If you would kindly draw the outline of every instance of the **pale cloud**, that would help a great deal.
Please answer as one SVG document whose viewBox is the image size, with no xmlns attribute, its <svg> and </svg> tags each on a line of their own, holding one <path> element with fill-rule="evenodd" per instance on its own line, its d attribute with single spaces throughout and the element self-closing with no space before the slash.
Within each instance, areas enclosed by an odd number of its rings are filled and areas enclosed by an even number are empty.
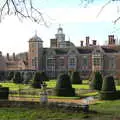
<svg viewBox="0 0 120 120">
<path fill-rule="evenodd" d="M 43 13 L 47 13 L 48 15 L 52 17 L 53 21 L 51 22 L 55 23 L 59 23 L 74 22 L 91 22 L 106 21 L 113 21 L 118 15 L 116 5 L 112 4 L 113 5 L 109 5 L 105 7 L 99 16 L 98 18 L 97 15 L 102 7 L 101 5 L 99 6 L 95 6 L 88 8 L 90 7 L 86 8 L 55 8 L 43 9 Z"/>
</svg>

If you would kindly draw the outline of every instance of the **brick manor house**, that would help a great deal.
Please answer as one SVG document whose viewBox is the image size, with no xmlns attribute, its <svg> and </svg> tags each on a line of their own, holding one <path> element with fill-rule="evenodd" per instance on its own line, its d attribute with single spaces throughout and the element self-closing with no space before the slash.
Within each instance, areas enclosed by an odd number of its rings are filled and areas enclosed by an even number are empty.
<svg viewBox="0 0 120 120">
<path fill-rule="evenodd" d="M 92 72 L 97 71 L 101 71 L 104 75 L 111 74 L 115 76 L 116 77 L 120 77 L 120 45 L 116 45 L 116 40 L 113 35 L 109 35 L 108 38 L 108 44 L 103 46 L 97 45 L 97 40 L 92 40 L 92 44 L 90 44 L 90 39 L 87 35 L 84 41 L 80 41 L 80 45 L 77 47 L 69 40 L 70 41 L 65 41 L 65 35 L 63 31 L 62 27 L 59 26 L 59 27 L 56 34 L 55 33 L 55 38 L 51 39 L 50 40 L 50 48 L 44 48 L 43 45 L 43 40 L 35 34 L 35 36 L 30 39 L 29 42 L 29 51 L 24 53 L 21 53 L 17 55 L 13 54 L 13 56 L 14 60 L 10 60 L 8 53 L 6 57 L 3 58 L 6 60 L 2 60 L 1 58 L 2 56 L 0 52 L 0 68 L 4 68 L 4 70 L 30 70 L 45 71 L 49 77 L 53 78 L 57 77 L 58 74 L 62 72 L 75 71 L 79 71 L 81 75 L 82 76 L 88 78 Z M 1 62 L 6 61 L 2 67 L 1 66 Z M 13 64 L 16 65 L 16 67 L 13 67 Z"/>
</svg>

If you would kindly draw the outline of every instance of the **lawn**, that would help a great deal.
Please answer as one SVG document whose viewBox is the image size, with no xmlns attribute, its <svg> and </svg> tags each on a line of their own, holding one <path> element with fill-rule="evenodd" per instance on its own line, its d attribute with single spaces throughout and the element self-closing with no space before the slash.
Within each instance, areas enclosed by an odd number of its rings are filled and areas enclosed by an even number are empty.
<svg viewBox="0 0 120 120">
<path fill-rule="evenodd" d="M 120 100 L 116 100 L 112 101 L 99 101 L 92 105 L 90 105 L 90 113 L 86 114 L 82 112 L 77 113 L 75 112 L 64 112 L 57 108 L 53 110 L 50 109 L 37 107 L 38 108 L 24 108 L 20 107 L 14 108 L 0 108 L 0 112 L 1 120 L 120 120 L 120 104 Z"/>
<path fill-rule="evenodd" d="M 75 120 L 79 119 L 77 120 L 84 118 L 85 115 L 82 113 L 65 113 L 61 111 L 56 109 L 57 110 L 53 110 L 42 108 L 29 108 L 31 109 L 27 108 L 0 108 L 0 119 L 3 120 L 69 120 L 67 119 L 71 120 L 69 119 L 73 120 L 73 118 L 78 118 L 76 119 Z"/>
<path fill-rule="evenodd" d="M 97 101 L 95 104 L 91 105 L 90 106 L 90 110 L 95 111 L 97 111 L 92 113 L 87 114 L 81 113 L 63 113 L 62 111 L 55 109 L 57 110 L 52 110 L 44 108 L 7 108 L 0 108 L 0 112 L 1 120 L 69 120 L 102 120 L 120 120 L 120 100 L 116 100 L 112 101 Z M 93 92 L 89 92 L 89 86 L 86 81 L 81 85 L 73 85 L 73 87 L 77 90 L 81 92 L 80 94 L 84 97 L 92 96 L 96 96 L 98 93 L 94 91 Z M 21 85 L 23 84 L 17 85 L 13 83 L 0 83 L 3 86 L 10 87 L 10 90 L 17 90 L 17 92 L 19 88 L 33 91 L 40 91 L 40 89 L 34 89 L 30 87 L 32 86 L 26 85 Z M 48 88 L 54 88 L 56 84 L 56 81 L 54 80 L 50 80 L 52 81 L 47 82 Z M 80 97 L 70 97 L 64 98 L 66 97 L 49 96 L 49 98 L 67 99 L 77 99 Z M 120 90 L 120 86 L 116 86 L 117 90 Z M 39 96 L 34 96 L 37 97 Z M 29 95 L 28 96 L 29 98 Z"/>
<path fill-rule="evenodd" d="M 4 87 L 9 87 L 10 90 L 16 90 L 23 89 L 27 89 L 31 87 L 32 86 L 21 84 L 9 83 L 10 82 L 6 83 L 2 83 L 4 82 L 0 83 L 0 85 L 2 85 Z"/>
<path fill-rule="evenodd" d="M 23 94 L 23 98 L 24 96 L 29 97 L 34 97 L 32 96 L 37 97 L 39 97 L 40 91 L 41 93 L 41 89 L 35 89 L 31 87 L 31 85 L 18 84 L 12 83 L 0 83 L 1 85 L 5 87 L 9 87 L 10 91 L 17 91 L 16 96 L 19 96 L 19 88 L 20 90 L 20 91 L 25 93 L 26 94 Z M 83 83 L 84 84 L 78 85 L 80 84 L 75 84 L 71 85 L 74 87 L 72 88 L 75 88 L 78 95 L 78 97 L 82 97 L 95 96 L 98 94 L 96 91 L 90 91 L 89 88 L 88 80 L 84 80 Z M 45 82 L 47 83 L 47 87 L 48 89 L 52 89 L 55 88 L 56 84 L 56 80 L 52 80 Z M 56 96 L 51 96 L 50 94 L 49 98 L 61 98 Z M 117 90 L 120 90 L 120 86 L 116 86 Z"/>
</svg>

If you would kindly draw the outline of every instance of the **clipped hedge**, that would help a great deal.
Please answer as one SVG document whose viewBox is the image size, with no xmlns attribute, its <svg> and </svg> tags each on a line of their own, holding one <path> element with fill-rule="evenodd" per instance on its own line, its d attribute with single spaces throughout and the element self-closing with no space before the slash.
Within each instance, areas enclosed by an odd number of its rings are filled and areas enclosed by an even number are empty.
<svg viewBox="0 0 120 120">
<path fill-rule="evenodd" d="M 108 76 L 103 80 L 102 91 L 116 91 L 116 90 L 115 84 L 113 76 Z"/>
<path fill-rule="evenodd" d="M 103 81 L 102 89 L 100 93 L 100 99 L 103 100 L 113 100 L 118 98 L 115 86 L 115 84 L 113 76 L 107 76 Z"/>
<path fill-rule="evenodd" d="M 61 74 L 58 79 L 56 85 L 55 91 L 55 95 L 60 96 L 75 96 L 75 90 L 76 89 L 72 88 L 71 80 L 70 82 L 70 77 L 66 74 Z"/>
<path fill-rule="evenodd" d="M 92 75 L 91 79 L 92 79 L 90 84 L 90 88 L 94 90 L 101 90 L 102 86 L 103 80 L 102 76 L 100 72 L 96 72 Z"/>
<path fill-rule="evenodd" d="M 117 95 L 115 91 L 101 91 L 99 95 L 100 99 L 103 100 L 112 100 L 117 99 L 117 96 L 115 95 Z"/>
<path fill-rule="evenodd" d="M 41 84 L 43 83 L 43 80 L 40 72 L 36 72 L 33 79 L 32 87 L 35 88 L 41 88 Z"/>
<path fill-rule="evenodd" d="M 79 72 L 75 71 L 77 72 L 73 72 L 72 75 L 71 80 L 72 84 L 82 84 L 82 81 L 80 77 Z"/>
<path fill-rule="evenodd" d="M 75 96 L 75 89 L 73 88 L 70 89 L 66 88 L 61 88 L 57 89 L 56 87 L 55 91 L 57 96 L 65 96 L 67 97 L 71 96 Z"/>
<path fill-rule="evenodd" d="M 13 78 L 13 82 L 17 84 L 18 84 L 22 83 L 22 79 L 21 74 L 20 72 L 16 72 Z"/>
<path fill-rule="evenodd" d="M 0 87 L 0 99 L 8 99 L 9 93 L 9 88 L 7 87 Z"/>
</svg>

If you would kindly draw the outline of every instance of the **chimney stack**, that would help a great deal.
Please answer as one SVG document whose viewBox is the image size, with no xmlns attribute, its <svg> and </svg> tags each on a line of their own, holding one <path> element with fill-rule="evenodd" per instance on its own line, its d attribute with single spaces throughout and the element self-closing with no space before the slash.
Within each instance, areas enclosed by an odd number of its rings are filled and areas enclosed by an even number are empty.
<svg viewBox="0 0 120 120">
<path fill-rule="evenodd" d="M 114 35 L 108 35 L 108 44 L 110 45 L 114 45 L 115 43 Z"/>
<path fill-rule="evenodd" d="M 0 56 L 2 56 L 2 52 L 0 50 Z"/>
<path fill-rule="evenodd" d="M 83 46 L 83 41 L 80 41 L 81 45 L 82 48 Z"/>
<path fill-rule="evenodd" d="M 7 60 L 9 60 L 9 53 L 7 53 Z"/>
<path fill-rule="evenodd" d="M 14 52 L 13 55 L 13 60 L 16 60 L 16 57 Z"/>
<path fill-rule="evenodd" d="M 97 41 L 95 40 L 93 40 L 93 45 L 96 45 Z"/>
<path fill-rule="evenodd" d="M 88 36 L 86 36 L 86 46 L 89 46 L 89 41 L 90 37 Z"/>
</svg>

